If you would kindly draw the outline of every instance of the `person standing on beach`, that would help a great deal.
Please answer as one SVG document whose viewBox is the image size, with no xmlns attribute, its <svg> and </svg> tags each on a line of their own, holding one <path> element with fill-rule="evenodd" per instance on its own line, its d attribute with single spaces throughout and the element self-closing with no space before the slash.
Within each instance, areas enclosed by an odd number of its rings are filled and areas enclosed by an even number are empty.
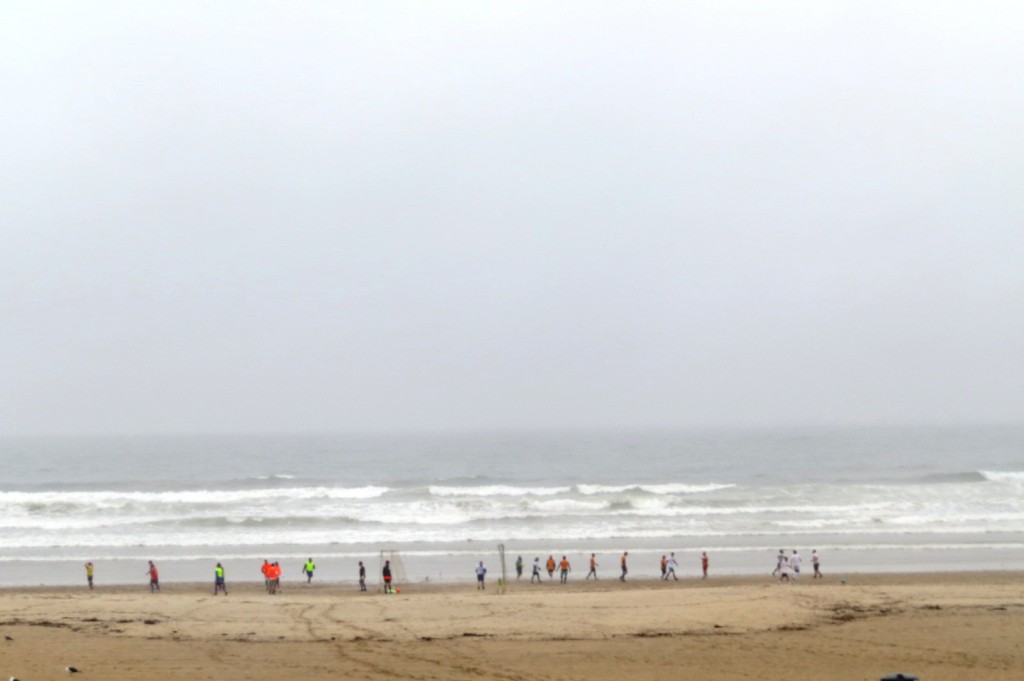
<svg viewBox="0 0 1024 681">
<path fill-rule="evenodd" d="M 824 577 L 820 571 L 820 558 L 815 548 L 812 552 L 812 564 L 814 572 L 812 578 L 816 579 Z"/>
<path fill-rule="evenodd" d="M 360 591 L 364 592 L 367 591 L 366 586 L 366 570 L 364 565 L 362 561 L 358 561 L 358 577 L 359 581 Z"/>
<path fill-rule="evenodd" d="M 311 556 L 303 566 L 303 571 L 307 576 L 307 584 L 311 583 L 316 566 Z"/>
<path fill-rule="evenodd" d="M 559 566 L 560 568 L 560 584 L 566 584 L 567 582 L 568 575 L 571 570 L 570 564 L 565 555 L 564 554 Z"/>
<path fill-rule="evenodd" d="M 270 580 L 271 565 L 267 559 L 265 559 L 263 564 L 261 567 L 261 572 L 264 577 L 265 588 L 269 594 L 270 590 Z"/>
<path fill-rule="evenodd" d="M 783 563 L 787 560 L 783 549 L 780 549 L 777 558 L 777 564 L 775 568 L 772 573 L 772 576 L 781 575 Z"/>
<path fill-rule="evenodd" d="M 789 562 L 793 572 L 793 579 L 795 580 L 799 578 L 800 574 L 800 569 L 802 560 L 797 550 L 793 549 L 792 554 Z"/>
<path fill-rule="evenodd" d="M 790 566 L 788 557 L 784 554 L 781 555 L 779 574 L 779 582 L 783 581 L 790 582 Z"/>
<path fill-rule="evenodd" d="M 590 557 L 589 566 L 589 571 L 587 574 L 586 579 L 589 580 L 592 575 L 594 579 L 597 580 L 597 576 L 596 569 L 598 565 L 596 561 L 596 554 L 592 553 Z"/>
<path fill-rule="evenodd" d="M 386 560 L 382 570 L 382 576 L 384 583 L 384 594 L 394 593 L 391 585 L 392 581 L 392 574 L 389 560 Z"/>
<path fill-rule="evenodd" d="M 149 566 L 147 572 L 150 580 L 149 584 L 151 592 L 160 591 L 158 571 L 153 561 L 149 561 Z"/>
<path fill-rule="evenodd" d="M 485 590 L 485 577 L 487 570 L 484 564 L 481 560 L 475 570 L 477 579 L 477 590 Z"/>
<path fill-rule="evenodd" d="M 521 555 L 517 557 L 515 564 L 516 573 L 516 577 L 517 581 L 521 578 L 523 570 L 524 565 L 522 556 Z"/>
<path fill-rule="evenodd" d="M 94 580 L 94 566 L 92 562 L 88 562 L 85 564 L 85 568 L 89 591 L 94 589 L 93 578 Z"/>
<path fill-rule="evenodd" d="M 533 563 L 531 581 L 530 579 L 531 585 L 535 578 L 538 583 L 542 583 L 541 574 L 541 568 L 540 561 L 539 557 L 535 557 L 535 559 Z"/>
<path fill-rule="evenodd" d="M 215 569 L 215 582 L 213 594 L 215 597 L 218 592 L 223 592 L 226 597 L 227 593 L 225 581 L 225 571 L 220 562 L 217 562 Z"/>
<path fill-rule="evenodd" d="M 667 558 L 664 554 L 660 559 L 660 564 L 661 580 L 667 580 L 668 576 L 667 572 L 667 568 L 668 564 Z"/>
<path fill-rule="evenodd" d="M 620 581 L 625 582 L 628 571 L 627 563 L 628 555 L 628 551 L 624 552 L 620 560 L 621 572 Z"/>
<path fill-rule="evenodd" d="M 546 562 L 546 568 L 549 575 L 549 579 L 553 579 L 554 571 L 556 567 L 556 563 L 553 555 L 549 555 L 549 556 Z"/>
<path fill-rule="evenodd" d="M 271 565 L 268 571 L 270 578 L 270 592 L 272 595 L 276 595 L 280 589 L 280 579 L 282 574 L 282 570 L 279 564 L 279 562 L 275 561 Z"/>
<path fill-rule="evenodd" d="M 668 562 L 668 575 L 672 577 L 673 580 L 678 581 L 678 578 L 676 574 L 676 567 L 679 567 L 673 551 L 670 555 Z"/>
<path fill-rule="evenodd" d="M 701 560 L 702 572 L 702 579 L 707 579 L 708 573 L 709 560 L 706 552 L 702 552 Z"/>
</svg>

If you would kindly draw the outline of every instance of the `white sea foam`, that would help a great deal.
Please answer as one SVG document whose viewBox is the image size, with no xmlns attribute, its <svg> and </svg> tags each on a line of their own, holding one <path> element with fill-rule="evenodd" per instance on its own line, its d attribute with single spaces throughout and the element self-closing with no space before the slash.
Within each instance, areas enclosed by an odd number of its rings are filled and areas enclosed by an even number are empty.
<svg viewBox="0 0 1024 681">
<path fill-rule="evenodd" d="M 1020 471 L 980 471 L 981 475 L 986 479 L 993 482 L 1001 482 L 1020 483 L 1024 484 L 1024 472 Z"/>
<path fill-rule="evenodd" d="M 652 494 L 677 495 L 707 493 L 732 488 L 735 484 L 721 484 L 717 483 L 701 484 L 669 483 L 665 484 L 643 484 L 611 485 L 579 484 L 575 487 L 580 493 L 586 495 L 619 494 L 632 491 L 640 491 Z"/>
<path fill-rule="evenodd" d="M 130 502 L 153 504 L 217 504 L 248 501 L 259 502 L 274 500 L 285 502 L 290 500 L 331 499 L 369 499 L 382 496 L 390 491 L 388 487 L 370 486 L 351 488 L 317 486 L 313 487 L 267 488 L 240 490 L 188 490 L 155 492 L 133 491 L 64 491 L 22 492 L 16 491 L 0 492 L 0 505 L 13 504 L 31 505 L 74 504 L 100 507 L 115 506 Z"/>
<path fill-rule="evenodd" d="M 458 487 L 448 486 L 430 486 L 428 489 L 431 495 L 442 497 L 464 496 L 475 497 L 518 496 L 552 496 L 569 492 L 570 487 L 520 487 L 501 485 L 491 485 L 489 486 Z"/>
</svg>

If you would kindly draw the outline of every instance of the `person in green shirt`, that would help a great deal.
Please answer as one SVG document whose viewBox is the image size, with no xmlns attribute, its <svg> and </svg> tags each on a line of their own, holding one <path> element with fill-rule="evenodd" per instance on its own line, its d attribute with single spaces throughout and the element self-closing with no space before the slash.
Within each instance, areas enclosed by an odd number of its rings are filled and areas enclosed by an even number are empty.
<svg viewBox="0 0 1024 681">
<path fill-rule="evenodd" d="M 315 564 L 312 558 L 309 558 L 305 564 L 303 568 L 303 572 L 307 575 L 307 584 L 311 582 L 315 568 L 316 568 Z"/>
<path fill-rule="evenodd" d="M 216 596 L 218 592 L 223 592 L 226 597 L 227 593 L 225 579 L 225 572 L 222 565 L 219 561 L 215 568 L 215 583 L 213 595 Z"/>
</svg>

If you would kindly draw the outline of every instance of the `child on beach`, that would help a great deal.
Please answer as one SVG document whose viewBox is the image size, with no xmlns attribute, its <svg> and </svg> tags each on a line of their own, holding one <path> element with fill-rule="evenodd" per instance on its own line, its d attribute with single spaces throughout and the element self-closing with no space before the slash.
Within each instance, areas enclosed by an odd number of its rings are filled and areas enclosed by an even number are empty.
<svg viewBox="0 0 1024 681">
<path fill-rule="evenodd" d="M 310 557 L 303 567 L 303 571 L 307 576 L 307 584 L 311 583 L 313 576 L 314 571 L 316 567 L 314 562 L 312 558 Z"/>
<path fill-rule="evenodd" d="M 797 550 L 794 549 L 789 561 L 793 574 L 792 576 L 794 580 L 799 578 L 802 559 Z"/>
<path fill-rule="evenodd" d="M 477 590 L 485 590 L 485 585 L 484 581 L 487 570 L 484 564 L 481 560 L 475 570 L 477 579 Z"/>
<path fill-rule="evenodd" d="M 708 573 L 709 560 L 706 552 L 702 552 L 701 558 L 702 574 L 703 574 L 702 579 L 707 579 Z"/>
<path fill-rule="evenodd" d="M 562 559 L 559 566 L 560 568 L 560 584 L 566 584 L 567 582 L 568 574 L 571 569 L 570 564 L 565 555 L 563 555 Z"/>
<path fill-rule="evenodd" d="M 389 560 L 386 560 L 382 570 L 382 576 L 384 583 L 384 594 L 394 593 L 391 583 L 392 583 L 392 574 Z"/>
<path fill-rule="evenodd" d="M 358 575 L 360 590 L 364 592 L 367 591 L 366 586 L 366 572 L 365 567 L 362 561 L 358 561 Z"/>
<path fill-rule="evenodd" d="M 661 580 L 667 580 L 668 576 L 667 572 L 668 562 L 666 555 L 662 555 L 660 562 Z"/>
<path fill-rule="evenodd" d="M 673 551 L 670 555 L 668 562 L 668 576 L 671 576 L 673 580 L 678 581 L 678 578 L 676 574 L 676 567 L 679 567 Z"/>
<path fill-rule="evenodd" d="M 594 579 L 597 580 L 596 568 L 598 567 L 596 560 L 596 554 L 591 553 L 589 565 L 590 569 L 586 577 L 588 581 L 592 575 Z"/>
<path fill-rule="evenodd" d="M 549 575 L 549 579 L 553 579 L 553 576 L 556 565 L 553 555 L 549 555 L 549 556 L 546 562 L 546 568 Z"/>
<path fill-rule="evenodd" d="M 621 572 L 620 578 L 619 578 L 622 582 L 626 581 L 626 577 L 628 572 L 627 564 L 628 552 L 624 552 L 620 560 Z"/>
<path fill-rule="evenodd" d="M 150 580 L 149 584 L 151 593 L 160 590 L 158 571 L 153 561 L 149 561 L 149 566 L 147 573 L 149 576 Z"/>
<path fill-rule="evenodd" d="M 524 563 L 521 555 L 517 557 L 515 565 L 516 573 L 516 577 L 517 581 L 521 579 Z"/>
<path fill-rule="evenodd" d="M 820 559 L 816 549 L 812 551 L 812 564 L 814 572 L 812 578 L 816 579 L 824 577 L 820 571 Z"/>
<path fill-rule="evenodd" d="M 87 580 L 89 589 L 93 591 L 94 566 L 92 562 L 87 562 L 85 565 Z"/>
<path fill-rule="evenodd" d="M 227 593 L 225 579 L 225 571 L 220 562 L 217 562 L 215 569 L 215 582 L 213 594 L 215 597 L 219 592 L 223 592 L 226 597 Z"/>
<path fill-rule="evenodd" d="M 539 557 L 535 557 L 535 559 L 533 563 L 531 581 L 530 579 L 531 585 L 535 578 L 538 583 L 541 583 L 541 568 L 540 561 Z"/>
</svg>

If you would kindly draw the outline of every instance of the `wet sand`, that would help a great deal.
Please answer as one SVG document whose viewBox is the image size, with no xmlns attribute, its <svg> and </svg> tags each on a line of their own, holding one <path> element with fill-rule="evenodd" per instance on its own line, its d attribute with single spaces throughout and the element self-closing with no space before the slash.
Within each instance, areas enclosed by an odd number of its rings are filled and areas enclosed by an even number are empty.
<svg viewBox="0 0 1024 681">
<path fill-rule="evenodd" d="M 957 681 L 970 678 L 1020 681 L 1024 676 L 1024 573 L 991 572 L 864 575 L 782 584 L 763 578 L 688 579 L 668 583 L 657 580 L 585 582 L 578 576 L 567 585 L 517 583 L 499 596 L 492 581 L 482 593 L 471 583 L 439 586 L 407 584 L 399 594 L 360 593 L 347 585 L 285 583 L 282 594 L 269 597 L 258 583 L 228 584 L 230 596 L 212 596 L 212 584 L 168 584 L 160 594 L 150 594 L 146 585 L 96 588 L 25 588 L 0 590 L 0 675 L 30 681 L 65 678 L 67 664 L 82 669 L 82 677 L 107 680 L 194 679 L 520 679 L 532 681 L 627 679 L 679 679 L 746 680 L 842 679 L 869 681 L 894 672 L 914 673 L 924 681 Z"/>
</svg>

